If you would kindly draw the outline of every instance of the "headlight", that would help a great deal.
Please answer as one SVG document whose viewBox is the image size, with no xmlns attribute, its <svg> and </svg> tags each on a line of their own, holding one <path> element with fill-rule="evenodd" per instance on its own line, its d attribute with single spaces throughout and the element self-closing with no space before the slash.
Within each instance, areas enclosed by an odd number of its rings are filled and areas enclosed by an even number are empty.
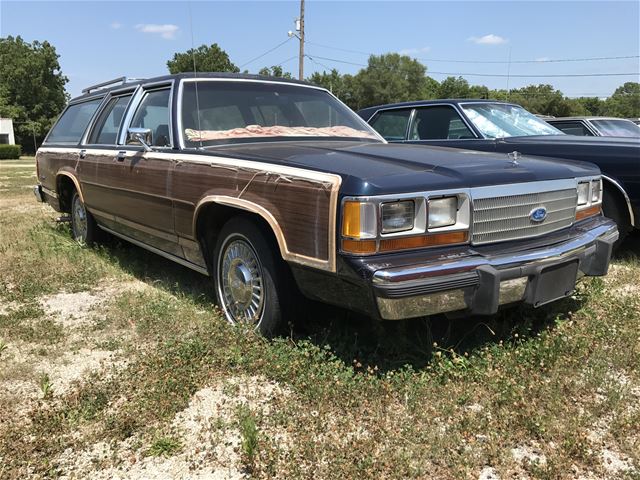
<svg viewBox="0 0 640 480">
<path fill-rule="evenodd" d="M 391 233 L 411 230 L 414 228 L 415 208 L 415 204 L 413 200 L 408 201 L 402 201 L 386 203 L 381 204 L 381 217 L 382 233 Z"/>
<path fill-rule="evenodd" d="M 591 192 L 591 202 L 593 203 L 597 203 L 601 201 L 602 199 L 602 181 L 603 180 L 599 179 L 598 180 L 594 180 L 592 181 Z"/>
<path fill-rule="evenodd" d="M 577 189 L 578 193 L 578 197 L 577 204 L 580 205 L 585 205 L 588 203 L 589 199 L 589 190 L 590 182 L 580 182 Z"/>
<path fill-rule="evenodd" d="M 457 218 L 458 196 L 453 196 L 451 197 L 447 197 L 435 199 L 430 199 L 428 203 L 428 228 L 435 228 L 449 226 L 456 224 Z"/>
</svg>

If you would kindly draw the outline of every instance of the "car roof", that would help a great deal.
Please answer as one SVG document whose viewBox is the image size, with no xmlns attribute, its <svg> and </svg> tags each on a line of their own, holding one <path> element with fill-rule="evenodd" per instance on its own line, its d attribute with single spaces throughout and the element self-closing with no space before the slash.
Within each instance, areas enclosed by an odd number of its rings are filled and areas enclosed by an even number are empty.
<svg viewBox="0 0 640 480">
<path fill-rule="evenodd" d="M 139 85 L 144 84 L 168 82 L 175 80 L 198 78 L 198 79 L 217 78 L 235 80 L 245 80 L 262 81 L 286 83 L 322 89 L 324 88 L 308 82 L 292 79 L 253 74 L 222 72 L 183 72 L 176 74 L 172 74 L 142 79 L 127 79 L 123 77 L 116 79 L 113 83 L 119 82 L 112 86 L 98 87 L 94 88 L 89 86 L 92 90 L 79 96 L 72 98 L 69 103 L 73 103 L 86 100 L 97 97 L 103 96 L 109 92 L 123 90 L 130 88 L 134 88 Z"/>
<path fill-rule="evenodd" d="M 496 100 L 484 99 L 463 98 L 461 99 L 444 99 L 422 100 L 402 102 L 378 105 L 365 108 L 359 110 L 358 113 L 373 113 L 378 110 L 386 109 L 401 108 L 405 107 L 407 108 L 421 106 L 445 104 L 478 103 L 498 103 L 508 105 L 518 105 L 513 103 Z"/>
<path fill-rule="evenodd" d="M 557 117 L 549 119 L 551 121 L 557 121 L 578 120 L 615 120 L 632 121 L 632 120 L 625 118 L 614 117 L 600 116 L 572 116 L 568 117 Z"/>
</svg>

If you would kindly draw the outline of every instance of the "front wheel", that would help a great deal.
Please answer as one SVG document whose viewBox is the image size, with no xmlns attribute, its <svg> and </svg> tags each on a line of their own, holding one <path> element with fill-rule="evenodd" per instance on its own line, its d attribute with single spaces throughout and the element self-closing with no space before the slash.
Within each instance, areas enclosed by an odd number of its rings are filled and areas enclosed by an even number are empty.
<svg viewBox="0 0 640 480">
<path fill-rule="evenodd" d="M 216 295 L 218 303 L 228 321 L 235 323 L 244 322 L 255 326 L 258 331 L 266 336 L 275 335 L 283 323 L 282 307 L 287 303 L 286 297 L 288 293 L 285 284 L 285 271 L 281 261 L 276 256 L 275 249 L 258 226 L 248 218 L 236 217 L 227 222 L 219 234 L 214 253 Z"/>
<path fill-rule="evenodd" d="M 72 235 L 74 239 L 80 243 L 91 245 L 97 240 L 98 234 L 98 227 L 91 213 L 87 210 L 78 193 L 74 191 L 71 204 L 71 219 Z"/>
</svg>

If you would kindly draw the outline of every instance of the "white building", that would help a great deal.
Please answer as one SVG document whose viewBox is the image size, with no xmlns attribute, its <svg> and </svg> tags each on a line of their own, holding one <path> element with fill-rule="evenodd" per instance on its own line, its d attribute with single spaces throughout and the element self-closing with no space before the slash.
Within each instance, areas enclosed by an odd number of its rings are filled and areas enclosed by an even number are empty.
<svg viewBox="0 0 640 480">
<path fill-rule="evenodd" d="M 0 118 L 0 144 L 6 144 L 15 145 L 15 140 L 12 119 L 4 118 Z"/>
</svg>

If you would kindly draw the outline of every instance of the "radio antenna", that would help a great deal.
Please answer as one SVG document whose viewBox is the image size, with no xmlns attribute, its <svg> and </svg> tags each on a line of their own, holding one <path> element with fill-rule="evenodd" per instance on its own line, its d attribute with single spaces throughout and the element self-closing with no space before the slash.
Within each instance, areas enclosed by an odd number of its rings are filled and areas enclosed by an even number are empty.
<svg viewBox="0 0 640 480">
<path fill-rule="evenodd" d="M 203 147 L 202 142 L 202 132 L 200 114 L 200 110 L 198 90 L 197 71 L 194 42 L 193 23 L 192 19 L 191 0 L 188 0 L 187 4 L 188 6 L 189 19 L 191 42 L 191 47 L 193 66 L 194 81 L 196 102 L 196 115 L 198 127 L 198 138 L 200 145 L 199 149 Z"/>
</svg>

